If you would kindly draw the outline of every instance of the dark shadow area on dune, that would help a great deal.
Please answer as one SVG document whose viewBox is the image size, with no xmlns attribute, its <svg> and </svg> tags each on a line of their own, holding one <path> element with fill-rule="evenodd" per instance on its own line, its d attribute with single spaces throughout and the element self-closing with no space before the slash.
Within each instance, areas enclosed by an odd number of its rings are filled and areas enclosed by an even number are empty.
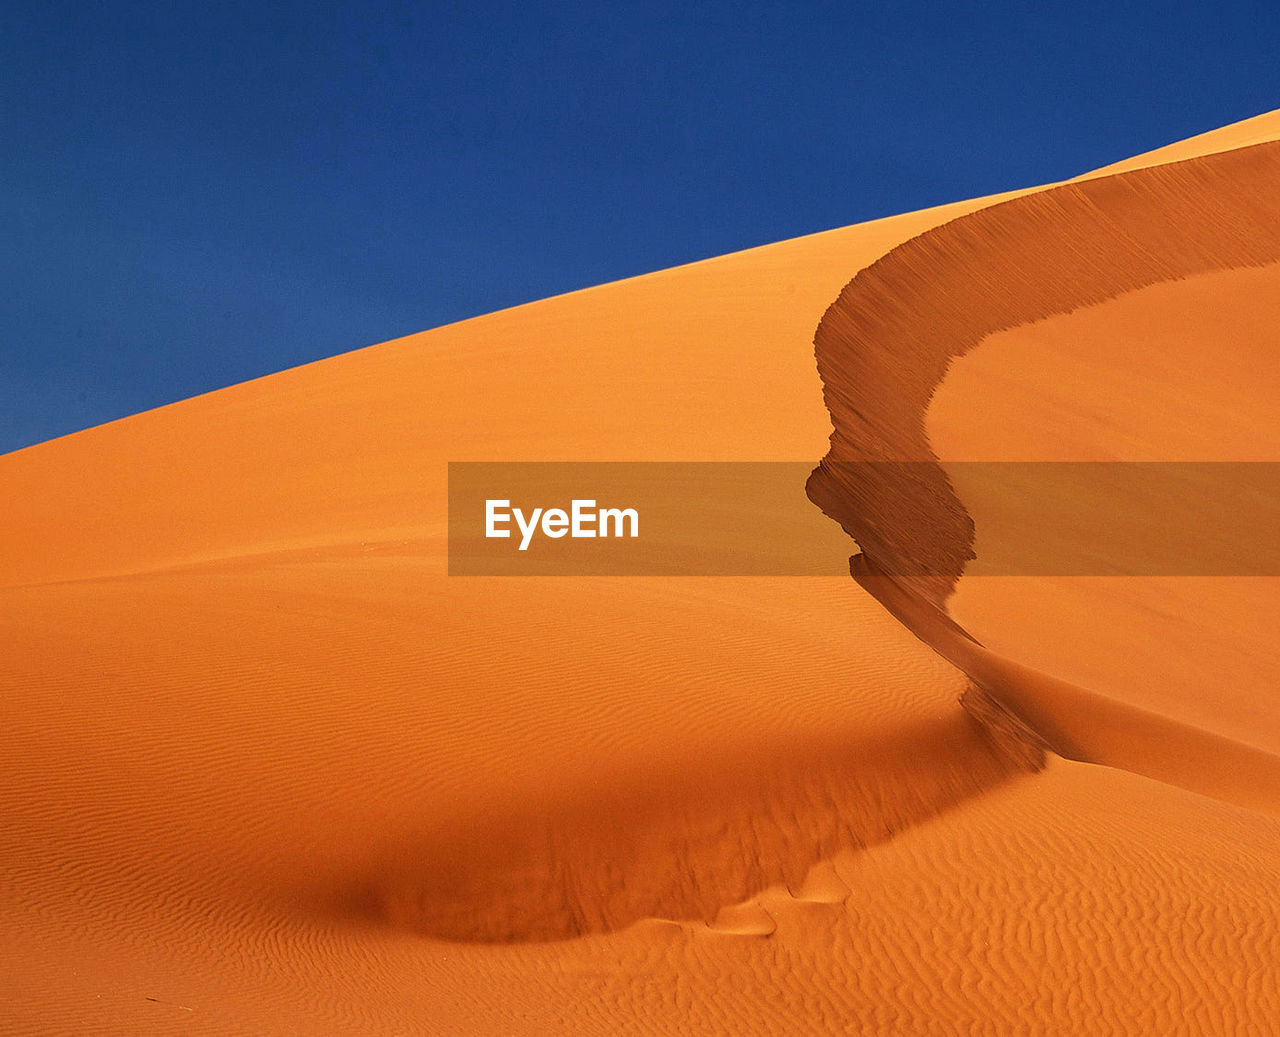
<svg viewBox="0 0 1280 1037">
<path fill-rule="evenodd" d="M 769 744 L 730 751 L 709 747 L 705 758 L 655 766 L 650 773 L 597 778 L 595 787 L 573 794 L 530 795 L 489 808 L 478 803 L 466 821 L 420 837 L 408 836 L 379 856 L 340 910 L 374 918 L 442 940 L 496 943 L 557 940 L 615 931 L 648 917 L 711 923 L 722 909 L 778 884 L 798 888 L 812 866 L 843 851 L 872 845 L 1044 764 L 1040 745 L 993 725 L 979 723 L 958 705 L 944 717 L 869 736 L 854 734 L 806 744 Z"/>
</svg>

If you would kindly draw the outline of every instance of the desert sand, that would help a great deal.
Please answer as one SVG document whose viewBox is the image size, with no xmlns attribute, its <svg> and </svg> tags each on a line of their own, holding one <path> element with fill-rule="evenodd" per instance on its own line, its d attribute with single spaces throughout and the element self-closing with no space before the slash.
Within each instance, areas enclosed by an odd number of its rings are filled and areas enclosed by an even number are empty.
<svg viewBox="0 0 1280 1037">
<path fill-rule="evenodd" d="M 13 1034 L 1086 1033 L 1271 1033 L 1280 1014 L 1280 715 L 1272 653 L 1280 581 L 1265 576 L 966 576 L 984 541 L 956 461 L 1278 461 L 1275 317 L 1280 313 L 1280 114 L 1271 113 L 1067 182 L 861 224 L 533 303 L 279 373 L 0 457 L 0 628 L 5 780 L 0 787 L 0 1032 Z M 805 461 L 825 459 L 808 493 L 854 536 L 820 577 L 449 577 L 445 550 L 449 461 Z M 906 460 L 926 475 L 908 484 L 868 481 L 863 460 Z"/>
</svg>

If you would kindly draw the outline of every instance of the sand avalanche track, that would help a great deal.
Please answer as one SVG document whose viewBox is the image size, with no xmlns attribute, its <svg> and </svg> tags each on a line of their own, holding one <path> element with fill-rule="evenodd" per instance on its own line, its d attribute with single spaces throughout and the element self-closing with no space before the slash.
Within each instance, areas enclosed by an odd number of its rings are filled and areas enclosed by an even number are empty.
<svg viewBox="0 0 1280 1037">
<path fill-rule="evenodd" d="M 1132 161 L 1086 181 L 915 212 L 556 298 L 296 368 L 0 458 L 0 1034 L 825 1033 L 1264 1032 L 1280 1017 L 1280 827 L 1259 778 L 1280 749 L 1275 703 L 1242 678 L 1260 672 L 1243 617 L 1270 591 L 1197 586 L 1195 601 L 1210 603 L 1170 634 L 1157 607 L 1177 587 L 960 578 L 966 557 L 982 552 L 981 528 L 945 476 L 945 463 L 972 455 L 1039 458 L 1040 442 L 1017 437 L 1052 418 L 1053 440 L 1088 458 L 1235 456 L 1245 431 L 1225 435 L 1237 381 L 1248 381 L 1251 416 L 1274 404 L 1262 359 L 1271 354 L 1241 330 L 1274 265 L 1276 116 L 1270 115 Z M 823 454 L 832 425 L 808 347 L 818 316 L 820 365 L 836 429 L 832 452 L 942 464 L 942 475 L 915 487 L 814 483 L 814 494 L 869 555 L 851 581 L 841 556 L 824 578 L 459 578 L 446 575 L 447 464 L 452 460 L 814 461 Z M 1187 357 L 1139 334 L 1178 304 L 1225 362 L 1211 372 L 1152 357 Z M 1178 379 L 1217 386 L 1210 411 L 1170 420 Z M 1091 343 L 1092 382 L 1066 383 L 1060 341 Z M 1188 681 L 1134 678 L 1186 645 Z M 1191 452 L 1171 428 L 1216 428 L 1215 452 Z M 1000 413 L 1006 433 L 988 439 L 967 415 Z M 1135 376 L 1151 387 L 1140 406 L 1115 407 Z M 1078 615 L 1107 615 L 1109 632 L 1080 630 Z M 1229 333 L 1215 314 L 1224 299 L 1239 317 Z"/>
</svg>

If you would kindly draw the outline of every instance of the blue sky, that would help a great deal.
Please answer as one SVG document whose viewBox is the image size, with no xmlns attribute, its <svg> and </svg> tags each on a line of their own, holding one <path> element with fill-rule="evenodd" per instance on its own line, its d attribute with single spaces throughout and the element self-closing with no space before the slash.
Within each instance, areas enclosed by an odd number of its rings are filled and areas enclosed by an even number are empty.
<svg viewBox="0 0 1280 1037">
<path fill-rule="evenodd" d="M 1280 6 L 1268 3 L 751 3 L 498 3 L 340 4 L 317 2 L 109 3 L 8 0 L 0 17 L 0 452 L 297 364 L 532 299 L 852 222 L 1068 176 L 1280 105 Z"/>
</svg>

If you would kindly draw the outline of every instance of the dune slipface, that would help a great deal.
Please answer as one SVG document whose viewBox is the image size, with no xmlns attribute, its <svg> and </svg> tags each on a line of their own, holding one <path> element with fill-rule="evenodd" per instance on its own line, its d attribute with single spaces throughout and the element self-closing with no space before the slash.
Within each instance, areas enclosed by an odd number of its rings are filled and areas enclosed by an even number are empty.
<svg viewBox="0 0 1280 1037">
<path fill-rule="evenodd" d="M 1280 118 L 1267 115 L 1064 184 L 877 221 L 523 306 L 246 383 L 0 458 L 0 617 L 6 780 L 0 788 L 0 938 L 5 956 L 0 1033 L 379 1033 L 1266 1032 L 1280 1012 L 1280 825 L 1274 793 L 1280 734 L 1263 638 L 1274 626 L 1269 577 L 980 575 L 986 520 L 980 488 L 955 461 L 1272 461 L 1273 343 Z M 449 577 L 446 467 L 453 461 L 814 461 L 831 447 L 808 490 L 862 548 L 850 581 L 841 556 L 817 577 Z"/>
<path fill-rule="evenodd" d="M 936 614 L 973 560 L 977 526 L 954 482 L 974 479 L 968 468 L 949 471 L 934 451 L 930 434 L 946 441 L 949 459 L 1076 461 L 1275 460 L 1280 397 L 1248 372 L 1273 369 L 1277 340 L 1270 331 L 1280 303 L 1280 144 L 1263 144 L 1058 187 L 996 205 L 944 225 L 903 244 L 860 273 L 827 312 L 817 332 L 817 356 L 835 429 L 828 454 L 810 480 L 809 495 L 856 538 L 867 553 L 855 569 L 862 582 L 946 656 L 982 680 L 1069 756 L 1123 766 L 1201 791 L 1276 809 L 1280 804 L 1280 758 L 1172 724 L 1179 703 L 1166 687 L 1213 701 L 1216 684 L 1253 707 L 1250 742 L 1280 748 L 1280 713 L 1266 709 L 1276 683 L 1271 638 L 1280 605 L 1276 580 L 1197 580 L 1093 578 L 1087 590 L 1059 578 L 1057 615 L 1037 580 L 976 581 L 966 598 L 987 620 L 972 631 L 982 634 L 994 610 L 1036 653 L 1057 640 L 1057 659 L 1077 659 L 1073 670 L 1102 674 L 1111 693 L 1155 709 L 1155 716 L 1000 667 L 994 658 Z M 1220 271 L 1233 273 L 1220 287 L 1238 305 L 1258 313 L 1267 330 L 1241 336 L 1239 321 L 1209 337 L 1174 328 L 1132 350 L 1133 324 L 1118 320 L 1055 349 L 1060 366 L 1075 354 L 1069 380 L 1016 371 L 1007 354 L 999 376 L 944 395 L 947 408 L 926 431 L 926 411 L 950 364 L 997 335 L 1090 307 L 1134 307 L 1123 295 L 1182 281 L 1159 296 L 1159 312 L 1183 315 L 1180 297 Z M 1111 645 L 1113 663 L 1154 648 L 1143 674 L 1102 672 L 1090 616 L 1104 628 L 1134 633 Z M 1223 636 L 1248 663 L 1244 689 L 1236 672 L 1224 683 L 1220 663 Z M 1265 530 L 1238 543 L 1241 563 L 1270 545 Z M 1165 509 L 1151 533 L 1176 538 L 1181 531 Z M 1099 603 L 1137 594 L 1120 621 Z M 1120 392 L 1109 370 L 1127 364 L 1131 393 Z M 1163 392 L 1178 404 L 1176 411 L 1150 403 Z M 1034 366 L 1040 355 L 1025 346 L 1017 361 Z M 1080 407 L 1095 408 L 1094 421 L 1071 420 Z M 1045 410 L 1055 416 L 1053 434 L 1045 436 Z M 1189 540 L 1181 549 L 1193 556 L 1199 545 Z"/>
</svg>

